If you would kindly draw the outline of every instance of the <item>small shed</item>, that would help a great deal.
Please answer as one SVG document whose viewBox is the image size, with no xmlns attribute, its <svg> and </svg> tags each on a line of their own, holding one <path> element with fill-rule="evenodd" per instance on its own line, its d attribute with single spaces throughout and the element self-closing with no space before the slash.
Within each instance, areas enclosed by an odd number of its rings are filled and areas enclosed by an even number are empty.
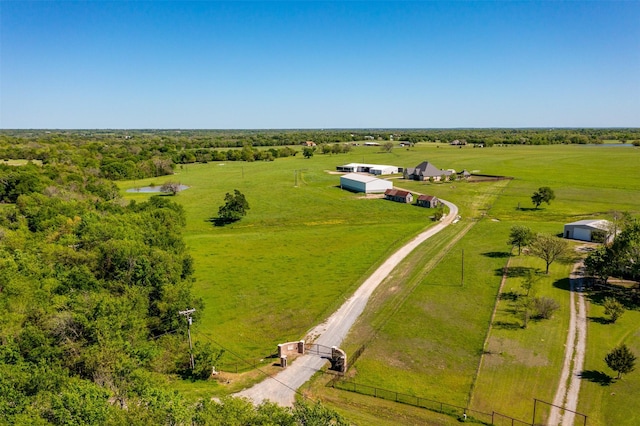
<svg viewBox="0 0 640 426">
<path fill-rule="evenodd" d="M 406 203 L 411 203 L 413 200 L 413 196 L 411 192 L 406 191 L 398 189 L 387 189 L 384 194 L 385 199 L 397 202 Z"/>
<path fill-rule="evenodd" d="M 602 219 L 600 220 L 582 220 L 570 223 L 564 225 L 564 238 L 585 241 L 594 241 L 594 235 L 601 235 L 600 241 L 607 237 L 610 222 Z M 595 240 L 599 240 L 597 236 Z"/>
<path fill-rule="evenodd" d="M 385 180 L 376 178 L 372 176 L 354 173 L 350 173 L 340 177 L 340 187 L 354 192 L 375 193 L 384 193 L 387 189 L 391 189 L 393 186 L 392 182 Z"/>
<path fill-rule="evenodd" d="M 424 195 L 424 194 L 419 196 L 416 202 L 416 205 L 423 207 L 430 208 L 435 208 L 439 206 L 441 202 L 440 201 L 437 197 L 430 195 Z"/>
</svg>

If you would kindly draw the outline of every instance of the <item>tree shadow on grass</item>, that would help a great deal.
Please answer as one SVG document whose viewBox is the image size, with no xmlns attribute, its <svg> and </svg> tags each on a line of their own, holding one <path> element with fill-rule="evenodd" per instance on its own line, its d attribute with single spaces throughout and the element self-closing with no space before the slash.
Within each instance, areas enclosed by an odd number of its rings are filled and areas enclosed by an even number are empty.
<svg viewBox="0 0 640 426">
<path fill-rule="evenodd" d="M 542 210 L 541 208 L 531 207 L 516 207 L 515 210 L 518 211 L 522 211 L 526 212 L 531 211 L 537 211 Z"/>
<path fill-rule="evenodd" d="M 591 370 L 585 370 L 580 373 L 580 379 L 587 380 L 599 384 L 602 386 L 608 386 L 613 383 L 614 379 L 610 376 L 601 371 Z"/>
<path fill-rule="evenodd" d="M 516 301 L 520 298 L 520 294 L 512 290 L 510 291 L 501 293 L 499 296 L 500 300 Z"/>
<path fill-rule="evenodd" d="M 568 291 L 570 291 L 571 287 L 570 286 L 570 280 L 569 277 L 558 280 L 557 280 L 553 283 L 553 287 L 563 290 Z"/>
<path fill-rule="evenodd" d="M 602 305 L 605 298 L 611 298 L 615 299 L 623 305 L 628 310 L 636 310 L 640 305 L 640 294 L 636 288 L 632 289 L 627 289 L 617 288 L 610 286 L 606 287 L 589 285 L 590 290 L 587 294 L 587 297 L 590 303 Z"/>
<path fill-rule="evenodd" d="M 210 223 L 217 227 L 221 227 L 237 222 L 237 220 L 226 219 L 217 217 L 213 218 L 206 219 L 206 221 Z"/>
<path fill-rule="evenodd" d="M 521 324 L 519 322 L 503 321 L 497 321 L 493 323 L 493 327 L 497 329 L 510 330 L 518 330 L 522 328 Z"/>
<path fill-rule="evenodd" d="M 607 318 L 603 317 L 595 317 L 589 316 L 588 319 L 589 321 L 605 325 L 610 324 L 611 324 L 611 320 Z"/>
<path fill-rule="evenodd" d="M 482 255 L 487 257 L 494 258 L 506 258 L 510 257 L 510 253 L 509 252 L 491 251 L 493 252 L 488 252 L 482 253 Z"/>
<path fill-rule="evenodd" d="M 507 277 L 510 278 L 525 277 L 530 271 L 534 272 L 537 271 L 537 268 L 516 266 L 514 267 L 509 267 L 507 271 Z M 504 272 L 504 268 L 498 268 L 494 270 L 496 276 L 503 276 Z"/>
</svg>

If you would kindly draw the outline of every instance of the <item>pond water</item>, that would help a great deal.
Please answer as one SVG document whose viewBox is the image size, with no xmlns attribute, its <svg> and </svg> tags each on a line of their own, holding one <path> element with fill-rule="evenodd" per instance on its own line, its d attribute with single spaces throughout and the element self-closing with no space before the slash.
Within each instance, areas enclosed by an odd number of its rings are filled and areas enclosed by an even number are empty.
<svg viewBox="0 0 640 426">
<path fill-rule="evenodd" d="M 126 190 L 126 192 L 131 193 L 137 193 L 135 192 L 144 193 L 157 193 L 161 192 L 161 186 L 147 186 L 145 187 L 133 188 Z M 179 185 L 178 193 L 179 192 L 189 188 L 188 186 L 184 185 Z"/>
</svg>

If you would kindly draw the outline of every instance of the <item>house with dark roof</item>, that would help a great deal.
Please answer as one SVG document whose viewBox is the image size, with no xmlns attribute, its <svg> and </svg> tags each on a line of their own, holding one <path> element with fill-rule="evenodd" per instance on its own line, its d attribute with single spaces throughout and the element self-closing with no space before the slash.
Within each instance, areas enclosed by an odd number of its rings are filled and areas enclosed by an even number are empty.
<svg viewBox="0 0 640 426">
<path fill-rule="evenodd" d="M 421 163 L 414 168 L 407 168 L 405 178 L 408 179 L 421 181 L 428 180 L 431 178 L 436 181 L 439 181 L 444 176 L 445 180 L 449 178 L 454 172 L 450 170 L 443 170 L 438 168 L 431 163 L 427 161 Z"/>
<path fill-rule="evenodd" d="M 413 200 L 413 196 L 410 192 L 398 189 L 387 189 L 384 194 L 385 199 L 397 202 L 406 203 L 411 203 Z"/>
<path fill-rule="evenodd" d="M 415 204 L 421 207 L 431 208 L 435 208 L 439 206 L 441 202 L 440 201 L 437 197 L 430 195 L 424 195 L 424 194 L 419 196 Z"/>
</svg>

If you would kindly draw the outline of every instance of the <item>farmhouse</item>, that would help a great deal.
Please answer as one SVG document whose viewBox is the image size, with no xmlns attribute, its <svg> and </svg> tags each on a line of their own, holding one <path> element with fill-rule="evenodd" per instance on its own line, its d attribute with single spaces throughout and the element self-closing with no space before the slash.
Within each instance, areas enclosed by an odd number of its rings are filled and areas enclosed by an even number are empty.
<svg viewBox="0 0 640 426">
<path fill-rule="evenodd" d="M 435 208 L 439 206 L 441 202 L 440 201 L 437 197 L 429 195 L 424 195 L 424 194 L 419 196 L 415 204 L 421 207 L 431 208 Z"/>
<path fill-rule="evenodd" d="M 384 193 L 387 189 L 391 189 L 393 186 L 392 182 L 385 180 L 376 178 L 371 176 L 354 173 L 350 173 L 340 177 L 340 187 L 354 192 L 375 193 Z"/>
<path fill-rule="evenodd" d="M 449 170 L 445 170 L 439 169 L 429 162 L 426 161 L 421 163 L 414 168 L 407 168 L 405 178 L 408 179 L 422 181 L 432 178 L 436 181 L 438 181 L 444 176 L 447 180 L 449 176 L 455 173 Z"/>
<path fill-rule="evenodd" d="M 572 239 L 584 241 L 594 241 L 603 242 L 607 237 L 610 222 L 606 220 L 582 220 L 570 223 L 564 225 L 564 237 L 568 239 Z"/>
<path fill-rule="evenodd" d="M 406 191 L 398 189 L 387 189 L 384 194 L 385 199 L 397 202 L 406 203 L 411 203 L 413 200 L 413 196 L 411 192 Z"/>
<path fill-rule="evenodd" d="M 395 166 L 383 165 L 368 164 L 356 163 L 351 163 L 344 165 L 335 167 L 338 172 L 345 172 L 349 173 L 358 172 L 370 173 L 374 175 L 382 175 L 398 173 L 399 169 Z"/>
</svg>

